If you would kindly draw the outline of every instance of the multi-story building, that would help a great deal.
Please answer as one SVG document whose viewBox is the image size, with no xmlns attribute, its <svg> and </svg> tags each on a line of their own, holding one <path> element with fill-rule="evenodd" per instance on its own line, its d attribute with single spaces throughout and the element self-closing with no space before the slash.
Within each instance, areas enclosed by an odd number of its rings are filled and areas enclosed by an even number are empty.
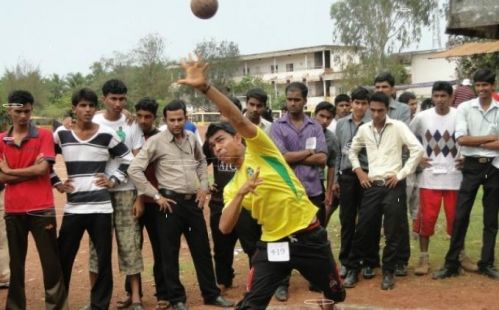
<svg viewBox="0 0 499 310">
<path fill-rule="evenodd" d="M 298 81 L 305 83 L 309 89 L 309 94 L 307 104 L 307 110 L 313 110 L 316 104 L 324 100 L 332 101 L 336 95 L 346 90 L 341 89 L 342 71 L 342 67 L 346 64 L 354 62 L 358 62 L 358 57 L 351 47 L 335 45 L 322 45 L 316 46 L 268 52 L 245 55 L 240 56 L 240 65 L 233 79 L 238 82 L 245 76 L 249 75 L 259 77 L 264 81 L 272 85 L 274 92 L 271 97 L 276 98 L 281 95 L 284 95 L 284 90 L 287 84 L 291 82 Z M 272 107 L 277 110 L 280 107 Z"/>
</svg>

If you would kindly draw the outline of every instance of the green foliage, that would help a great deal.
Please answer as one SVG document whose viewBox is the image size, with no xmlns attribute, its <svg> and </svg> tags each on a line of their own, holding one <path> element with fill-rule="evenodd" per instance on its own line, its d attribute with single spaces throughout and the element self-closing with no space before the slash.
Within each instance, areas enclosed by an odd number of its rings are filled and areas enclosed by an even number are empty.
<svg viewBox="0 0 499 310">
<path fill-rule="evenodd" d="M 389 55 L 400 51 L 404 48 L 420 40 L 423 27 L 430 26 L 438 9 L 438 4 L 436 0 L 380 0 L 376 1 L 358 0 L 341 0 L 332 4 L 330 14 L 334 23 L 333 34 L 343 44 L 354 47 L 360 57 L 360 64 L 348 64 L 344 67 L 347 72 L 347 80 L 346 84 L 350 87 L 356 85 L 372 85 L 372 78 L 380 71 L 396 70 L 395 74 L 399 74 L 398 84 L 406 79 L 406 73 Z"/>
<path fill-rule="evenodd" d="M 396 57 L 387 57 L 384 63 L 384 66 L 380 71 L 374 61 L 370 61 L 367 59 L 361 63 L 350 63 L 345 66 L 343 71 L 344 75 L 342 83 L 343 88 L 347 90 L 351 90 L 358 86 L 371 86 L 376 76 L 382 72 L 390 72 L 395 78 L 396 84 L 402 84 L 409 83 L 409 76 L 403 64 L 402 65 Z"/>
<path fill-rule="evenodd" d="M 457 65 L 456 69 L 459 79 L 471 78 L 476 70 L 482 68 L 488 68 L 492 70 L 496 70 L 496 73 L 499 73 L 499 52 L 494 52 L 496 53 L 478 54 L 467 56 L 457 58 Z M 468 37 L 459 36 L 455 36 L 450 39 L 448 43 L 449 47 L 452 47 L 460 45 L 471 42 L 487 42 L 487 40 Z"/>
<path fill-rule="evenodd" d="M 197 44 L 195 50 L 195 54 L 201 56 L 205 61 L 209 63 L 208 74 L 208 80 L 219 89 L 228 93 L 229 92 L 230 82 L 238 67 L 239 53 L 238 45 L 234 42 L 230 41 L 218 41 L 211 39 Z M 179 87 L 176 92 L 177 96 L 187 97 L 187 99 L 193 106 L 208 106 L 208 103 L 204 96 L 201 96 L 191 88 L 183 87 Z"/>
</svg>

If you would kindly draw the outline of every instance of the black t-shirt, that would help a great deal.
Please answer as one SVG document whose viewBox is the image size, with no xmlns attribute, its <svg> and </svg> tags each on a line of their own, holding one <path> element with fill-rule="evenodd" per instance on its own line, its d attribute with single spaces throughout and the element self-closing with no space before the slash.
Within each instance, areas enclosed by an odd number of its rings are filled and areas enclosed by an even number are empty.
<svg viewBox="0 0 499 310">
<path fill-rule="evenodd" d="M 237 170 L 231 165 L 225 163 L 217 159 L 212 153 L 209 147 L 207 141 L 203 145 L 203 151 L 206 157 L 208 165 L 212 164 L 214 172 L 214 182 L 216 185 L 216 190 L 211 190 L 211 200 L 215 202 L 223 203 L 223 190 L 227 183 L 231 180 Z"/>
</svg>

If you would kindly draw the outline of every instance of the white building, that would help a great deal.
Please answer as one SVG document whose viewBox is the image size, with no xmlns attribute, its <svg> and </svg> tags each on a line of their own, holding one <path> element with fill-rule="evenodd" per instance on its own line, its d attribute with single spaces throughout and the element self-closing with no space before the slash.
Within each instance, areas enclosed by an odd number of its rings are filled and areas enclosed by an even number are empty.
<svg viewBox="0 0 499 310">
<path fill-rule="evenodd" d="M 312 112 L 318 102 L 326 100 L 333 103 L 335 95 L 351 91 L 342 87 L 342 68 L 349 63 L 356 63 L 360 60 L 352 47 L 335 45 L 320 45 L 293 49 L 242 55 L 239 66 L 234 77 L 235 82 L 239 82 L 243 77 L 248 75 L 258 77 L 272 85 L 275 93 L 269 94 L 272 99 L 284 94 L 284 89 L 289 82 L 299 81 L 305 83 L 309 89 L 308 101 L 306 109 Z M 443 58 L 430 58 L 441 50 L 426 50 L 400 53 L 396 55 L 405 66 L 410 78 L 410 84 L 403 85 L 397 84 L 398 94 L 405 90 L 414 92 L 418 97 L 430 97 L 432 84 L 438 80 L 453 82 L 457 79 L 456 66 L 456 59 L 450 60 Z M 273 106 L 274 110 L 280 108 Z"/>
<path fill-rule="evenodd" d="M 403 91 L 412 91 L 419 97 L 431 97 L 431 90 L 432 86 L 435 81 L 447 81 L 452 83 L 456 81 L 457 77 L 457 70 L 456 72 L 457 63 L 455 58 L 451 59 L 441 58 L 431 58 L 437 53 L 438 53 L 444 50 L 426 50 L 422 51 L 414 51 L 397 54 L 401 59 L 410 77 L 411 84 L 403 85 L 397 85 L 397 89 L 400 89 L 399 93 Z"/>
<path fill-rule="evenodd" d="M 270 83 L 274 89 L 274 94 L 268 94 L 275 98 L 283 94 L 287 84 L 297 81 L 305 83 L 309 89 L 307 105 L 307 110 L 313 110 L 316 104 L 323 100 L 333 101 L 335 96 L 345 90 L 341 90 L 342 68 L 343 64 L 357 62 L 358 58 L 351 47 L 332 45 L 321 45 L 301 48 L 245 55 L 241 56 L 241 63 L 234 78 L 235 81 L 240 81 L 244 76 L 248 75 L 259 77 L 264 81 Z"/>
</svg>

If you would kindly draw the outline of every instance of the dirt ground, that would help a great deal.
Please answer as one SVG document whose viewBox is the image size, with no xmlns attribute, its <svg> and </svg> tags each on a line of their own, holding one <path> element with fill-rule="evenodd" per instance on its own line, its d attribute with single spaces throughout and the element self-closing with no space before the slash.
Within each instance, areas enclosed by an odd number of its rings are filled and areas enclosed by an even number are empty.
<svg viewBox="0 0 499 310">
<path fill-rule="evenodd" d="M 371 280 L 362 280 L 356 288 L 348 290 L 346 302 L 342 303 L 338 308 L 343 309 L 499 309 L 499 282 L 487 278 L 476 274 L 465 274 L 459 277 L 440 281 L 431 280 L 431 276 L 417 277 L 411 272 L 409 276 L 402 278 L 397 278 L 395 290 L 383 291 L 379 288 L 381 278 L 377 269 L 378 276 Z M 75 262 L 69 296 L 70 309 L 80 309 L 89 302 L 88 257 L 88 241 L 86 235 L 81 244 L 80 250 Z M 44 309 L 44 295 L 42 274 L 37 252 L 32 239 L 29 240 L 29 249 L 26 264 L 26 283 L 27 309 Z M 308 291 L 308 285 L 299 273 L 294 272 L 292 277 L 290 291 L 290 298 L 288 302 L 283 303 L 273 300 L 269 309 L 319 309 L 318 306 L 308 305 L 311 300 L 321 298 L 320 294 Z M 181 252 L 181 278 L 187 291 L 189 309 L 217 309 L 203 305 L 188 248 L 184 245 Z M 143 277 L 144 296 L 143 301 L 145 309 L 154 309 L 156 302 L 154 295 L 155 290 L 152 274 L 152 253 L 149 241 L 146 236 L 143 253 L 145 265 Z M 236 249 L 235 266 L 237 273 L 234 283 L 235 287 L 223 292 L 226 297 L 233 300 L 239 300 L 244 293 L 247 268 L 247 259 L 240 249 Z M 114 289 L 111 309 L 115 309 L 116 301 L 125 296 L 123 288 L 124 278 L 118 273 L 116 252 L 114 244 L 113 259 Z M 55 191 L 56 207 L 59 215 L 58 222 L 60 224 L 65 197 Z M 59 157 L 55 169 L 64 176 L 64 165 Z M 4 305 L 7 290 L 0 290 L 0 305 Z"/>
</svg>

